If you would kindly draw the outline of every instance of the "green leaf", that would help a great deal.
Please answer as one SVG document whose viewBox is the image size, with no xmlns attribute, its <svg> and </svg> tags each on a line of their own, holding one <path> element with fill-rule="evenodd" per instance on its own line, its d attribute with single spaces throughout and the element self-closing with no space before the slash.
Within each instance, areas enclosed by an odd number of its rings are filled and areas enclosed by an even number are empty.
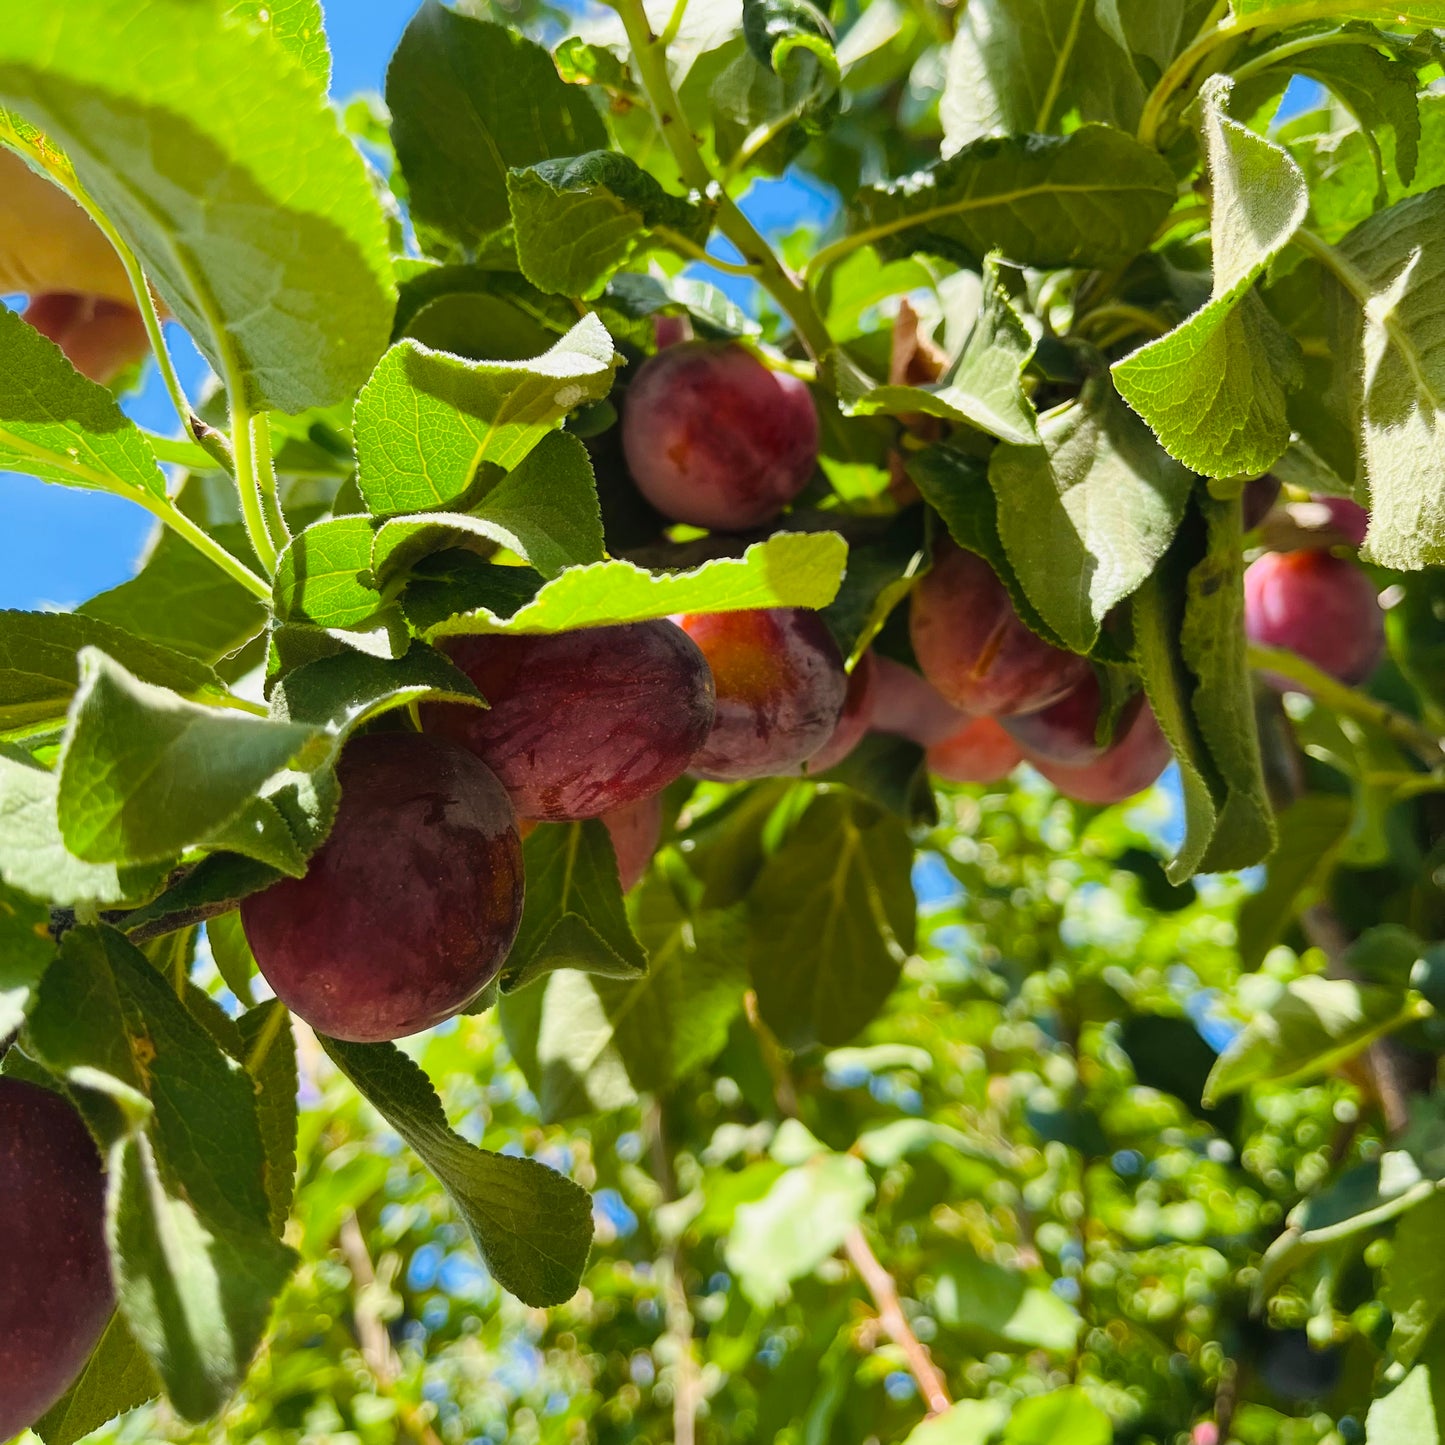
<svg viewBox="0 0 1445 1445">
<path fill-rule="evenodd" d="M 230 0 L 225 13 L 264 30 L 278 46 L 289 54 L 321 89 L 326 89 L 331 77 L 331 61 L 319 0 Z"/>
<path fill-rule="evenodd" d="M 1370 1405 L 1365 1420 L 1365 1445 L 1441 1445 L 1445 1440 L 1445 1331 L 1436 1331 L 1432 1335 L 1417 1362 L 1392 1389 L 1374 1399 Z"/>
<path fill-rule="evenodd" d="M 1349 797 L 1311 792 L 1293 802 L 1278 815 L 1279 845 L 1269 861 L 1263 888 L 1243 901 L 1238 915 L 1237 930 L 1241 966 L 1248 970 L 1259 967 L 1268 951 L 1280 938 L 1313 889 L 1324 884 L 1349 833 L 1354 811 Z"/>
<path fill-rule="evenodd" d="M 1056 409 L 1041 425 L 1041 445 L 1000 445 L 990 457 L 989 480 L 997 498 L 1000 537 L 1020 582 L 1049 626 L 1074 652 L 1088 652 L 1096 644 L 1103 619 L 1151 574 L 1172 540 L 1187 505 L 1194 477 L 1161 450 L 1146 427 L 1118 401 L 1106 377 L 1090 378 L 1074 405 Z"/>
<path fill-rule="evenodd" d="M 80 605 L 76 613 L 125 630 L 135 636 L 209 663 L 217 662 L 260 633 L 267 619 L 264 604 L 185 540 L 166 528 L 156 534 L 137 575 Z"/>
<path fill-rule="evenodd" d="M 1445 1309 L 1445 1256 L 1439 1246 L 1445 1223 L 1445 1196 L 1437 1193 L 1406 1213 L 1395 1230 L 1392 1252 L 1384 1268 L 1381 1300 L 1390 1311 L 1393 1326 L 1390 1341 L 1391 1355 L 1407 1368 L 1416 1361 Z"/>
<path fill-rule="evenodd" d="M 1211 1072 L 1205 1091 L 1205 1102 L 1210 1104 L 1259 1082 L 1290 1083 L 1320 1075 L 1355 1055 L 1380 1036 L 1419 1016 L 1418 1005 L 1403 1000 L 1397 988 L 1359 984 L 1346 980 L 1309 976 L 1289 982 L 1273 1005 L 1257 1013 L 1222 1054 Z"/>
<path fill-rule="evenodd" d="M 526 169 L 513 168 L 507 176 L 507 189 L 519 262 L 524 276 L 543 291 L 578 297 L 596 296 L 614 273 L 651 246 L 669 246 L 674 233 L 701 251 L 711 226 L 712 207 L 692 199 L 674 196 L 627 156 L 606 149 L 568 158 L 543 161 Z"/>
<path fill-rule="evenodd" d="M 1070 114 L 1133 131 L 1144 102 L 1144 88 L 1125 44 L 1107 27 L 1094 0 L 972 0 L 961 18 L 949 51 L 946 83 L 940 105 L 946 154 L 983 136 L 1057 132 Z"/>
<path fill-rule="evenodd" d="M 1035 342 L 999 281 L 997 257 L 990 255 L 984 264 L 982 300 L 975 323 L 964 346 L 937 383 L 924 385 L 869 385 L 840 352 L 832 354 L 831 363 L 841 411 L 850 416 L 924 414 L 970 425 L 1002 440 L 1026 445 L 1038 442 L 1037 415 L 1023 387 L 1022 374 L 1034 352 Z"/>
<path fill-rule="evenodd" d="M 243 1006 L 248 1009 L 256 1007 L 250 984 L 257 967 L 244 933 L 238 910 L 233 909 L 206 920 L 206 937 L 212 958 L 223 981 Z"/>
<path fill-rule="evenodd" d="M 1115 1438 L 1114 1429 L 1109 1417 L 1078 1386 L 1024 1399 L 1013 1409 L 1002 1438 L 1002 1445 L 1109 1445 Z"/>
<path fill-rule="evenodd" d="M 504 993 L 518 990 L 554 969 L 569 968 L 629 979 L 647 971 L 646 957 L 631 929 L 625 910 L 615 856 L 605 825 L 595 820 L 538 826 L 524 844 L 527 885 L 523 916 L 518 934 L 500 976 Z"/>
<path fill-rule="evenodd" d="M 160 1393 L 161 1387 L 151 1363 L 127 1327 L 119 1311 L 112 1318 L 81 1373 L 65 1394 L 33 1428 L 46 1445 L 72 1445 L 124 1412 L 145 1403 Z"/>
<path fill-rule="evenodd" d="M 308 621 L 323 627 L 344 629 L 367 620 L 382 607 L 383 598 L 370 584 L 373 535 L 371 520 L 363 516 L 342 516 L 315 522 L 298 533 L 280 554 L 273 584 L 274 605 L 277 618 Z"/>
<path fill-rule="evenodd" d="M 970 1345 L 982 1351 L 998 1349 L 1017 1352 L 1040 1349 L 1057 1354 L 1071 1354 L 1083 1323 L 1078 1313 L 1046 1286 L 1034 1283 L 1022 1271 L 986 1261 L 971 1250 L 960 1250 L 947 1255 L 936 1271 L 932 1307 L 940 1324 L 963 1335 Z"/>
<path fill-rule="evenodd" d="M 690 318 L 696 331 L 704 337 L 719 339 L 758 335 L 762 327 L 715 285 L 694 278 L 622 274 L 611 279 L 598 303 L 598 310 L 611 331 L 620 332 L 622 322 L 646 320 L 664 312 L 683 312 Z"/>
<path fill-rule="evenodd" d="M 242 898 L 269 886 L 283 876 L 277 869 L 247 857 L 229 853 L 215 853 L 204 858 L 174 883 L 145 905 L 129 913 L 123 921 L 124 931 L 131 932 L 144 931 L 153 934 L 216 917 L 233 909 Z"/>
<path fill-rule="evenodd" d="M 741 558 L 718 558 L 691 570 L 652 573 L 622 559 L 567 569 L 518 606 L 496 610 L 486 606 L 428 621 L 412 618 L 431 637 L 480 632 L 553 633 L 585 626 L 613 625 L 695 611 L 728 611 L 783 606 L 823 608 L 835 598 L 847 558 L 847 544 L 835 533 L 781 533 L 749 546 Z M 518 569 L 492 568 L 496 572 L 512 572 Z"/>
<path fill-rule="evenodd" d="M 140 502 L 153 510 L 165 506 L 165 480 L 147 443 L 131 420 L 123 414 L 110 391 L 78 374 L 58 346 L 23 321 L 17 312 L 0 308 L 0 469 L 23 472 L 51 482 L 111 492 Z M 4 42 L 0 39 L 0 87 L 3 83 Z"/>
<path fill-rule="evenodd" d="M 1383 9 L 1378 0 L 1341 0 L 1328 6 L 1332 19 L 1379 20 L 1384 13 L 1391 22 L 1400 26 L 1425 28 L 1445 26 L 1445 0 L 1391 0 Z M 1271 22 L 1278 11 L 1281 24 L 1297 18 L 1301 0 L 1235 0 L 1232 9 L 1237 18 L 1263 24 Z"/>
<path fill-rule="evenodd" d="M 394 660 L 349 650 L 302 665 L 285 676 L 272 693 L 272 713 L 277 720 L 322 727 L 338 741 L 381 713 L 427 698 L 478 704 L 482 699 L 471 681 L 444 655 L 421 642 L 413 642 L 405 656 Z"/>
<path fill-rule="evenodd" d="M 1403 201 L 1373 216 L 1350 233 L 1335 251 L 1337 271 L 1358 305 L 1337 344 L 1337 356 L 1354 358 L 1353 397 L 1370 491 L 1371 519 L 1363 556 L 1381 565 L 1409 571 L 1445 562 L 1445 337 L 1445 322 L 1434 303 L 1445 271 L 1445 250 L 1437 242 L 1445 212 L 1445 188 Z"/>
<path fill-rule="evenodd" d="M 412 217 L 424 249 L 440 253 L 465 253 L 508 223 L 507 173 L 510 168 L 606 148 L 605 124 L 582 89 L 564 84 L 546 50 L 507 26 L 465 17 L 432 0 L 425 0 L 404 34 L 388 68 L 386 97 L 392 116 L 392 136 L 410 197 Z"/>
<path fill-rule="evenodd" d="M 768 1309 L 786 1296 L 790 1282 L 808 1274 L 831 1256 L 858 1224 L 874 1195 L 874 1186 L 861 1159 L 825 1151 L 784 1173 L 761 1199 L 739 1205 L 725 1250 L 728 1267 L 737 1277 L 744 1294 L 758 1309 Z"/>
<path fill-rule="evenodd" d="M 345 400 L 367 375 L 386 341 L 394 297 L 384 218 L 361 157 L 342 132 L 318 82 L 261 32 L 223 19 L 219 6 L 159 0 L 119 17 L 111 0 L 68 0 L 63 7 L 37 7 L 11 15 L 0 37 L 0 102 L 14 106 L 64 148 L 82 185 L 130 244 L 163 298 L 223 379 L 235 383 L 248 406 L 292 413 Z"/>
<path fill-rule="evenodd" d="M 1009 1405 L 1001 1399 L 963 1399 L 952 1404 L 943 1414 L 929 1417 L 914 1428 L 904 1440 L 904 1445 L 990 1445 L 1004 1426 L 1010 1415 Z"/>
<path fill-rule="evenodd" d="M 58 818 L 66 845 L 78 858 L 95 863 L 141 863 L 164 860 L 201 841 L 235 817 L 257 791 L 317 735 L 313 727 L 268 721 L 238 711 L 197 706 L 164 689 L 143 683 L 97 650 L 87 648 L 80 654 L 81 678 L 59 763 Z"/>
<path fill-rule="evenodd" d="M 1114 380 L 1122 396 L 1149 423 L 1167 451 L 1190 468 L 1212 478 L 1252 475 L 1265 471 L 1286 450 L 1291 434 L 1285 408 L 1285 384 L 1298 376 L 1298 349 L 1251 294 L 1255 283 L 1301 225 L 1308 207 L 1308 188 L 1296 162 L 1283 149 L 1228 117 L 1225 111 L 1231 83 L 1226 77 L 1213 77 L 1202 91 L 1203 140 L 1212 184 L 1213 291 L 1209 303 L 1174 330 L 1113 365 Z"/>
<path fill-rule="evenodd" d="M 469 362 L 404 340 L 388 350 L 356 402 L 355 426 L 359 485 L 371 513 L 384 516 L 445 506 L 466 494 L 483 462 L 511 470 L 573 409 L 606 396 L 620 358 L 600 321 L 590 313 L 543 355 L 522 362 Z"/>
<path fill-rule="evenodd" d="M 145 681 L 186 693 L 221 688 L 211 669 L 181 653 L 134 636 L 120 628 L 93 618 L 63 613 L 0 611 L 0 730 L 19 730 L 63 716 L 78 684 L 77 653 L 85 646 L 97 647 Z"/>
<path fill-rule="evenodd" d="M 55 944 L 51 936 L 49 910 L 43 905 L 15 890 L 0 885 L 0 1043 L 13 1035 L 23 1022 L 38 985 L 55 952 Z"/>
<path fill-rule="evenodd" d="M 243 1048 L 241 1058 L 254 1084 L 257 1118 L 264 1149 L 264 1182 L 272 1231 L 279 1239 L 284 1231 L 294 1197 L 298 1127 L 298 1072 L 295 1041 L 287 1010 L 279 1000 L 271 999 L 241 1015 L 237 1022 Z"/>
<path fill-rule="evenodd" d="M 748 909 L 752 936 L 749 962 L 762 1016 L 783 1041 L 794 1047 L 816 1042 L 831 1046 L 845 1044 L 876 1015 L 896 983 L 904 960 L 914 947 L 915 903 L 910 877 L 912 846 L 901 822 L 841 793 L 819 795 L 748 893 Z"/>
<path fill-rule="evenodd" d="M 119 1305 L 129 1328 L 154 1363 L 177 1410 L 195 1421 L 214 1413 L 239 1382 L 266 1328 L 272 1302 L 295 1258 L 271 1233 L 264 1182 L 264 1152 L 251 1081 L 184 1006 L 144 956 L 113 929 L 84 927 L 70 931 L 44 981 L 28 1035 L 44 1063 L 81 1089 L 149 1105 L 153 1115 L 130 1110 L 128 1126 L 109 1128 L 109 1232 Z"/>
<path fill-rule="evenodd" d="M 1110 126 L 1084 125 L 1066 137 L 1028 136 L 979 139 L 927 170 L 894 182 L 860 189 L 850 211 L 850 231 L 876 245 L 886 259 L 928 250 L 965 265 L 976 265 L 995 248 L 1014 263 L 1044 268 L 1121 266 L 1146 247 L 1176 197 L 1174 174 L 1156 152 Z"/>
<path fill-rule="evenodd" d="M 501 998 L 499 1014 L 511 1052 L 528 1079 L 544 1119 L 550 1122 L 630 1105 L 641 1092 L 664 1093 L 722 1051 L 746 986 L 746 933 L 736 911 L 711 910 L 692 915 L 680 905 L 667 881 L 651 875 L 631 902 L 637 934 L 648 955 L 647 972 L 638 978 L 611 978 L 560 970 L 533 988 Z"/>
<path fill-rule="evenodd" d="M 591 1204 L 586 1192 L 564 1176 L 530 1159 L 490 1153 L 472 1146 L 448 1128 L 441 1104 L 425 1074 L 392 1044 L 357 1045 L 323 1037 L 321 1043 L 334 1062 L 438 1178 L 458 1210 L 495 1281 L 530 1306 L 563 1304 L 578 1288 L 592 1240 Z"/>
<path fill-rule="evenodd" d="M 418 558 L 447 548 L 474 545 L 478 540 L 505 548 L 523 558 L 545 578 L 555 578 L 567 567 L 603 561 L 605 549 L 597 489 L 589 454 L 583 442 L 568 432 L 547 433 L 527 456 L 466 513 L 430 513 L 392 518 L 379 527 L 373 546 L 372 565 L 379 586 L 408 569 Z"/>
<path fill-rule="evenodd" d="M 61 836 L 57 815 L 58 775 L 22 754 L 0 750 L 0 876 L 12 887 L 63 908 L 83 904 L 112 905 L 147 897 L 168 871 L 169 861 L 137 868 L 83 862 L 68 852 Z"/>
</svg>

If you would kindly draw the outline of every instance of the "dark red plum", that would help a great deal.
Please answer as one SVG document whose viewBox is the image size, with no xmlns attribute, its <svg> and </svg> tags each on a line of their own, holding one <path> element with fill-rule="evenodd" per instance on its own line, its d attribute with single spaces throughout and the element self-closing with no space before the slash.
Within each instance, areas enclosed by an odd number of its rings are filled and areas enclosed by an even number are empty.
<svg viewBox="0 0 1445 1445">
<path fill-rule="evenodd" d="M 745 530 L 771 521 L 799 494 L 814 472 L 819 446 L 818 419 L 805 383 L 788 374 L 772 370 L 737 344 L 690 341 L 668 346 L 643 365 L 627 390 L 621 433 L 628 467 L 641 493 L 672 520 L 714 530 Z"/>
<path fill-rule="evenodd" d="M 1103 699 L 1097 675 L 1091 671 L 1080 684 L 1058 701 L 1038 712 L 1013 716 L 1003 720 L 1001 724 L 1028 757 L 1068 766 L 1083 766 L 1098 760 L 1107 751 L 1108 743 L 1100 744 L 1097 737 Z M 1126 732 L 1144 702 L 1143 693 L 1137 693 L 1122 706 L 1114 728 L 1116 736 Z"/>
<path fill-rule="evenodd" d="M 703 778 L 730 781 L 794 772 L 823 748 L 838 727 L 849 685 L 842 658 L 824 623 L 815 612 L 792 607 L 723 613 L 688 614 L 679 623 L 702 649 L 715 679 L 717 696 L 716 719 L 706 743 L 693 760 L 692 771 Z"/>
<path fill-rule="evenodd" d="M 1247 532 L 1257 528 L 1274 507 L 1283 488 L 1280 479 L 1272 474 L 1266 474 L 1255 478 L 1246 483 L 1241 494 L 1242 521 L 1243 529 Z"/>
<path fill-rule="evenodd" d="M 910 621 L 913 649 L 925 677 L 949 703 L 972 716 L 1004 716 L 1037 711 L 1052 704 L 1080 683 L 1090 670 L 1087 660 L 1054 647 L 1034 634 L 1017 615 L 1006 589 L 984 560 L 946 540 L 936 551 L 932 570 L 922 579 L 912 594 Z"/>
<path fill-rule="evenodd" d="M 955 735 L 971 719 L 952 705 L 920 674 L 882 654 L 872 654 L 875 659 L 875 670 L 871 727 L 876 731 L 903 736 L 926 748 Z"/>
<path fill-rule="evenodd" d="M 23 319 L 59 346 L 76 370 L 97 383 L 107 384 L 128 367 L 140 361 L 149 353 L 149 338 L 139 313 L 134 306 L 101 297 L 53 292 L 35 296 L 26 307 Z"/>
<path fill-rule="evenodd" d="M 98 1343 L 113 1310 L 114 1297 L 104 1232 L 104 1180 L 99 1154 L 81 1118 L 66 1098 L 31 1083 L 0 1077 L 0 1439 L 7 1440 L 33 1424 L 64 1395 Z"/>
<path fill-rule="evenodd" d="M 1311 499 L 1313 504 L 1324 509 L 1326 528 L 1350 546 L 1357 548 L 1363 544 L 1369 526 L 1370 516 L 1367 510 L 1351 499 L 1339 496 L 1319 495 Z"/>
<path fill-rule="evenodd" d="M 1244 579 L 1246 632 L 1252 642 L 1292 651 L 1339 681 L 1352 685 L 1365 681 L 1381 660 L 1385 646 L 1383 618 L 1373 583 L 1354 562 L 1320 549 L 1264 554 L 1246 570 Z"/>
<path fill-rule="evenodd" d="M 447 650 L 491 705 L 487 710 L 455 704 L 434 704 L 421 709 L 425 728 L 469 747 L 498 776 L 521 817 L 560 822 L 598 816 L 656 793 L 683 774 L 708 736 L 714 720 L 714 686 L 704 654 L 672 621 L 659 620 L 540 636 L 478 635 L 449 642 Z"/>
<path fill-rule="evenodd" d="M 968 720 L 950 736 L 928 747 L 926 756 L 929 772 L 946 781 L 956 783 L 992 783 L 1007 777 L 1022 760 L 1022 754 L 1014 740 L 995 719 L 984 717 Z"/>
<path fill-rule="evenodd" d="M 661 795 L 654 795 L 603 815 L 601 820 L 608 830 L 617 860 L 622 890 L 628 893 L 640 882 L 657 850 L 662 830 L 663 812 Z"/>
<path fill-rule="evenodd" d="M 352 1042 L 398 1039 L 435 1025 L 459 1011 L 498 973 L 518 930 L 523 900 L 522 850 L 514 811 L 500 782 L 471 752 L 445 739 L 410 732 L 364 736 L 348 744 L 337 767 L 342 796 L 333 830 L 301 879 L 285 879 L 241 903 L 243 927 L 261 972 L 282 1002 L 318 1031 Z"/>
<path fill-rule="evenodd" d="M 1140 707 L 1127 727 L 1120 731 L 1111 745 L 1096 761 L 1080 766 L 1059 765 L 1042 758 L 1029 758 L 1035 767 L 1065 796 L 1080 802 L 1102 805 L 1118 803 L 1142 791 L 1156 782 L 1172 759 L 1172 753 L 1151 709 L 1145 705 Z"/>
<path fill-rule="evenodd" d="M 849 677 L 842 715 L 832 735 L 819 751 L 808 760 L 806 769 L 809 774 L 821 773 L 840 764 L 852 753 L 869 729 L 872 721 L 875 686 L 875 659 L 870 651 L 861 655 Z"/>
</svg>

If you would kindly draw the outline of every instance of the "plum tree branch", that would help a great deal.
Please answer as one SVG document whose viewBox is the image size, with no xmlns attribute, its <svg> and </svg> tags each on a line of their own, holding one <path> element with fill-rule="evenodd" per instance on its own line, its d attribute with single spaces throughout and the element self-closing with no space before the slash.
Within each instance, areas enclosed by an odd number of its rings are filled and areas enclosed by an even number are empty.
<svg viewBox="0 0 1445 1445">
<path fill-rule="evenodd" d="M 903 1309 L 895 1280 L 878 1259 L 861 1226 L 856 1224 L 845 1237 L 843 1248 L 877 1307 L 879 1321 L 891 1340 L 902 1352 L 931 1416 L 946 1411 L 953 1404 L 946 1382 L 927 1348 L 914 1331 Z M 756 1038 L 773 1085 L 774 1098 L 780 1114 L 793 1119 L 799 1118 L 797 1090 L 780 1043 L 760 1015 L 756 994 L 749 989 L 744 999 L 745 1016 Z"/>
<path fill-rule="evenodd" d="M 831 339 L 807 289 L 787 271 L 770 246 L 712 174 L 702 156 L 668 72 L 666 51 L 668 35 L 655 36 L 641 0 L 611 0 L 622 20 L 642 84 L 663 137 L 676 162 L 685 183 L 717 201 L 717 228 L 737 247 L 745 263 L 756 269 L 758 280 L 776 300 L 815 359 L 820 358 L 833 347 Z"/>
<path fill-rule="evenodd" d="M 1433 769 L 1445 762 L 1445 749 L 1441 739 L 1424 726 L 1393 708 L 1337 680 L 1288 650 L 1250 644 L 1247 653 L 1249 664 L 1254 670 L 1279 676 L 1332 711 L 1374 727 L 1411 752 Z"/>
</svg>

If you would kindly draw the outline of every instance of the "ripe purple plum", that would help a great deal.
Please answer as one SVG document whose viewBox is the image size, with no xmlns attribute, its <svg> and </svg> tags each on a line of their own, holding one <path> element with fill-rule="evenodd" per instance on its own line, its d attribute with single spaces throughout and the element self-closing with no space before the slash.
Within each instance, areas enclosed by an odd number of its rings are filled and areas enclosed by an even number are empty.
<svg viewBox="0 0 1445 1445">
<path fill-rule="evenodd" d="M 772 370 L 737 344 L 690 341 L 668 346 L 643 365 L 627 390 L 621 427 L 627 464 L 640 491 L 660 511 L 677 522 L 723 531 L 746 530 L 771 521 L 799 494 L 814 472 L 819 448 L 818 418 L 806 385 L 789 374 Z"/>
<path fill-rule="evenodd" d="M 1367 679 L 1381 660 L 1385 644 L 1383 618 L 1373 583 L 1354 562 L 1322 550 L 1304 550 L 1286 553 L 1266 553 L 1249 566 L 1244 577 L 1246 633 L 1252 642 L 1290 650 L 1338 680 L 1352 686 Z"/>
<path fill-rule="evenodd" d="M 659 793 L 603 815 L 601 820 L 608 830 L 616 856 L 623 893 L 629 892 L 642 880 L 656 851 L 661 837 L 663 817 L 662 798 Z"/>
<path fill-rule="evenodd" d="M 454 640 L 447 650 L 491 705 L 487 710 L 456 704 L 435 704 L 422 708 L 423 726 L 470 749 L 498 776 L 521 817 L 560 822 L 598 816 L 655 794 L 684 773 L 709 735 L 715 712 L 713 680 L 702 652 L 681 628 L 666 619 L 540 636 L 479 635 Z"/>
<path fill-rule="evenodd" d="M 875 659 L 872 730 L 903 736 L 927 748 L 956 734 L 971 718 L 952 705 L 927 681 L 912 669 L 882 654 L 871 654 Z"/>
<path fill-rule="evenodd" d="M 777 608 L 725 613 L 687 614 L 679 622 L 702 650 L 716 680 L 716 719 L 706 742 L 692 761 L 692 772 L 707 779 L 732 781 L 794 772 L 823 748 L 836 730 L 844 709 L 848 680 L 838 648 L 818 614 L 801 608 Z"/>
<path fill-rule="evenodd" d="M 80 1116 L 64 1097 L 32 1083 L 0 1077 L 0 1334 L 0 1439 L 9 1439 L 37 1421 L 67 1391 L 99 1340 L 113 1311 L 114 1296 L 104 1232 L 104 1181 L 99 1154 Z"/>
<path fill-rule="evenodd" d="M 1324 526 L 1350 546 L 1357 548 L 1363 544 L 1369 526 L 1370 514 L 1366 509 L 1351 499 L 1339 496 L 1319 495 L 1311 498 L 1313 504 L 1324 509 Z"/>
<path fill-rule="evenodd" d="M 872 652 L 865 652 L 858 660 L 849 676 L 842 715 L 832 735 L 819 751 L 808 760 L 806 767 L 810 774 L 821 773 L 839 765 L 852 753 L 869 729 L 872 721 L 875 686 L 875 660 Z"/>
<path fill-rule="evenodd" d="M 475 755 L 445 739 L 410 732 L 359 737 L 346 747 L 337 768 L 342 795 L 333 829 L 302 879 L 287 878 L 242 902 L 240 919 L 260 970 L 280 999 L 317 1031 L 357 1043 L 401 1038 L 439 1023 L 467 1005 L 497 974 L 516 935 L 523 903 L 522 849 L 515 815 L 502 785 Z"/>
<path fill-rule="evenodd" d="M 1097 675 L 1091 670 L 1077 687 L 1049 707 L 1033 713 L 1014 716 L 1003 720 L 1002 725 L 1028 756 L 1065 766 L 1084 766 L 1098 760 L 1107 750 L 1108 744 L 1099 744 L 1097 736 L 1103 699 Z M 1116 737 L 1125 733 L 1144 704 L 1143 693 L 1137 693 L 1122 706 L 1114 730 Z"/>
<path fill-rule="evenodd" d="M 1274 507 L 1283 488 L 1280 479 L 1272 474 L 1265 474 L 1246 482 L 1241 495 L 1243 529 L 1247 532 L 1257 528 Z"/>
<path fill-rule="evenodd" d="M 955 707 L 973 716 L 1006 716 L 1043 709 L 1076 687 L 1091 670 L 1086 660 L 1052 646 L 1032 632 L 1019 617 L 1003 585 L 985 560 L 944 540 L 935 553 L 933 568 L 913 591 L 910 618 L 912 644 L 925 678 Z"/>
<path fill-rule="evenodd" d="M 149 338 L 140 315 L 134 306 L 96 296 L 52 292 L 35 296 L 26 307 L 23 319 L 60 347 L 77 371 L 96 382 L 106 385 L 127 368 L 142 360 L 149 352 Z"/>
<path fill-rule="evenodd" d="M 1065 796 L 1080 802 L 1103 805 L 1120 802 L 1144 790 L 1155 782 L 1171 761 L 1172 753 L 1152 710 L 1142 704 L 1127 726 L 1119 731 L 1111 745 L 1095 761 L 1079 766 L 1061 765 L 1040 757 L 1025 757 Z"/>
<path fill-rule="evenodd" d="M 993 783 L 1007 777 L 1022 760 L 1022 755 L 1016 742 L 994 718 L 982 717 L 968 720 L 946 738 L 928 747 L 926 757 L 929 771 L 945 781 L 956 783 Z"/>
</svg>

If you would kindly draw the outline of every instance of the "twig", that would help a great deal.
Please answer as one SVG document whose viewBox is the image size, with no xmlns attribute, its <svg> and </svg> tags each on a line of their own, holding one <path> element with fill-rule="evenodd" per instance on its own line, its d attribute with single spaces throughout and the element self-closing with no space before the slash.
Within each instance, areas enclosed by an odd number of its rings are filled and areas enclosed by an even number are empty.
<svg viewBox="0 0 1445 1445">
<path fill-rule="evenodd" d="M 874 1301 L 882 1327 L 904 1355 L 911 1373 L 932 1417 L 948 1409 L 952 1402 L 944 1377 L 932 1360 L 930 1352 L 914 1331 L 902 1307 L 895 1280 L 878 1259 L 860 1226 L 854 1227 L 845 1238 L 843 1248 Z M 772 1079 L 775 1101 L 781 1115 L 798 1119 L 798 1097 L 782 1048 L 760 1015 L 755 991 L 745 993 L 744 1004 L 746 1018 L 758 1041 L 763 1058 Z"/>
</svg>

